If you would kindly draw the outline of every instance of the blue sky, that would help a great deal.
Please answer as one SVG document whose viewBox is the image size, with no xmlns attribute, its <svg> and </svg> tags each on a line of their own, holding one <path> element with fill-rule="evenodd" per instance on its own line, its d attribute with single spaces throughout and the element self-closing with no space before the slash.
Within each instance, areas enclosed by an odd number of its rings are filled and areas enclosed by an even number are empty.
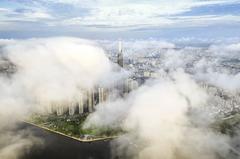
<svg viewBox="0 0 240 159">
<path fill-rule="evenodd" d="M 167 38 L 167 39 L 188 37 L 203 38 L 234 38 L 240 36 L 240 0 L 123 0 L 119 1 L 113 0 L 0 0 L 0 38 L 23 38 L 53 36 L 77 36 L 87 38 L 99 38 L 103 39 L 126 38 Z"/>
</svg>

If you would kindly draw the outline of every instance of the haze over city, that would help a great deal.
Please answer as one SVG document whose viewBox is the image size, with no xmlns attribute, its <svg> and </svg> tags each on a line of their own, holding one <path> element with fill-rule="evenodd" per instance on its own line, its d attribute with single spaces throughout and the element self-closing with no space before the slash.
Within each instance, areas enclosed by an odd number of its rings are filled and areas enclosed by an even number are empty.
<svg viewBox="0 0 240 159">
<path fill-rule="evenodd" d="M 240 0 L 184 0 L 180 1 L 154 0 L 125 0 L 119 1 L 101 0 L 0 0 L 0 159 L 36 159 L 40 158 L 81 159 L 218 159 L 238 159 L 240 155 L 240 138 L 239 134 L 240 108 Z"/>
</svg>

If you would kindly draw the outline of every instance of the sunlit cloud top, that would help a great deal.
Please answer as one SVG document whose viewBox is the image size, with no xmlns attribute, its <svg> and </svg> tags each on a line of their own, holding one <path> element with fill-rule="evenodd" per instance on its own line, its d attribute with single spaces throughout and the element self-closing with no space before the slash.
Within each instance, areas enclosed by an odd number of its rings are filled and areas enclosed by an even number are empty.
<svg viewBox="0 0 240 159">
<path fill-rule="evenodd" d="M 170 32 L 182 32 L 189 34 L 188 36 L 199 36 L 199 32 L 206 30 L 212 30 L 216 33 L 212 36 L 224 36 L 222 33 L 236 35 L 235 32 L 239 32 L 240 20 L 240 0 L 173 0 L 169 1 L 165 0 L 124 0 L 120 1 L 106 0 L 33 0 L 30 2 L 27 0 L 2 0 L 0 3 L 0 31 L 5 35 L 11 31 L 17 33 L 21 32 L 33 34 L 43 34 L 47 36 L 51 34 L 62 35 L 70 35 L 74 34 L 88 36 L 104 36 L 106 32 L 108 33 L 112 33 L 112 36 L 120 36 L 117 34 L 121 31 L 121 35 L 137 36 L 142 35 L 146 36 L 160 35 L 158 36 L 170 34 Z M 218 31 L 219 27 L 223 28 L 225 31 Z M 187 29 L 191 32 L 186 32 Z"/>
</svg>

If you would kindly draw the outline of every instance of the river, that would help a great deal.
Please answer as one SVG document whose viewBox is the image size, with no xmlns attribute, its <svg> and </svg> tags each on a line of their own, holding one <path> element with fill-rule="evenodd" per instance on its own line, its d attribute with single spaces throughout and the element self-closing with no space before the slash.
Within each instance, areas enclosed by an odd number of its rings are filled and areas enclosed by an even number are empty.
<svg viewBox="0 0 240 159">
<path fill-rule="evenodd" d="M 110 141 L 100 141 L 88 143 L 83 143 L 67 137 L 47 131 L 37 127 L 24 123 L 22 123 L 20 127 L 19 125 L 19 130 L 26 129 L 24 130 L 29 129 L 33 134 L 35 136 L 39 138 L 43 141 L 43 145 L 39 146 L 32 146 L 29 151 L 28 151 L 20 158 L 23 159 L 107 159 L 111 158 L 111 156 Z"/>
</svg>

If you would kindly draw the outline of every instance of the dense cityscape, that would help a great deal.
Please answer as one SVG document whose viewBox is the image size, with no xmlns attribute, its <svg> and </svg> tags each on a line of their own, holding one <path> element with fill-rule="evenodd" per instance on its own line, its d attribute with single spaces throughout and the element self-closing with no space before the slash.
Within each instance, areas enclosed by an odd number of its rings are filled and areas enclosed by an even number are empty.
<svg viewBox="0 0 240 159">
<path fill-rule="evenodd" d="M 0 159 L 240 159 L 240 0 L 125 0 L 119 1 L 103 0 L 0 0 Z"/>
<path fill-rule="evenodd" d="M 118 42 L 118 49 L 107 50 L 108 55 L 110 60 L 117 64 L 123 68 L 130 72 L 130 77 L 124 79 L 123 78 L 124 82 L 115 85 L 114 88 L 98 87 L 94 88 L 91 90 L 83 91 L 75 102 L 73 101 L 64 105 L 64 103 L 51 103 L 55 106 L 48 107 L 49 110 L 47 110 L 49 114 L 55 113 L 58 115 L 63 115 L 64 113 L 70 115 L 86 113 L 90 113 L 94 111 L 95 106 L 106 101 L 109 95 L 113 91 L 117 89 L 119 95 L 123 96 L 127 94 L 136 89 L 150 79 L 164 78 L 169 69 L 175 69 L 165 65 L 164 60 L 167 58 L 163 56 L 172 50 L 178 52 L 178 50 L 183 51 L 179 48 L 162 48 L 153 51 L 151 48 L 145 52 L 137 56 L 129 54 L 124 54 L 122 46 L 122 42 Z M 211 116 L 216 117 L 226 117 L 232 114 L 239 113 L 240 109 L 240 92 L 237 90 L 232 91 L 230 90 L 226 90 L 208 82 L 200 79 L 199 84 L 212 96 L 211 103 L 202 109 L 208 109 L 204 111 L 209 112 Z M 185 51 L 183 56 L 193 56 L 191 57 L 186 57 L 192 59 L 186 63 L 185 62 L 183 69 L 188 73 L 194 75 L 198 72 L 195 72 L 194 68 L 202 59 L 206 59 L 211 61 L 216 57 L 209 55 L 209 50 L 206 48 L 195 48 L 187 48 Z M 224 58 L 219 59 L 214 69 L 219 72 L 226 72 L 230 74 L 238 74 L 240 71 L 240 64 L 238 59 L 228 59 Z M 12 68 L 10 67 L 8 72 L 11 72 Z M 161 68 L 165 71 L 160 72 Z M 51 108 L 57 108 L 54 110 Z"/>
</svg>

